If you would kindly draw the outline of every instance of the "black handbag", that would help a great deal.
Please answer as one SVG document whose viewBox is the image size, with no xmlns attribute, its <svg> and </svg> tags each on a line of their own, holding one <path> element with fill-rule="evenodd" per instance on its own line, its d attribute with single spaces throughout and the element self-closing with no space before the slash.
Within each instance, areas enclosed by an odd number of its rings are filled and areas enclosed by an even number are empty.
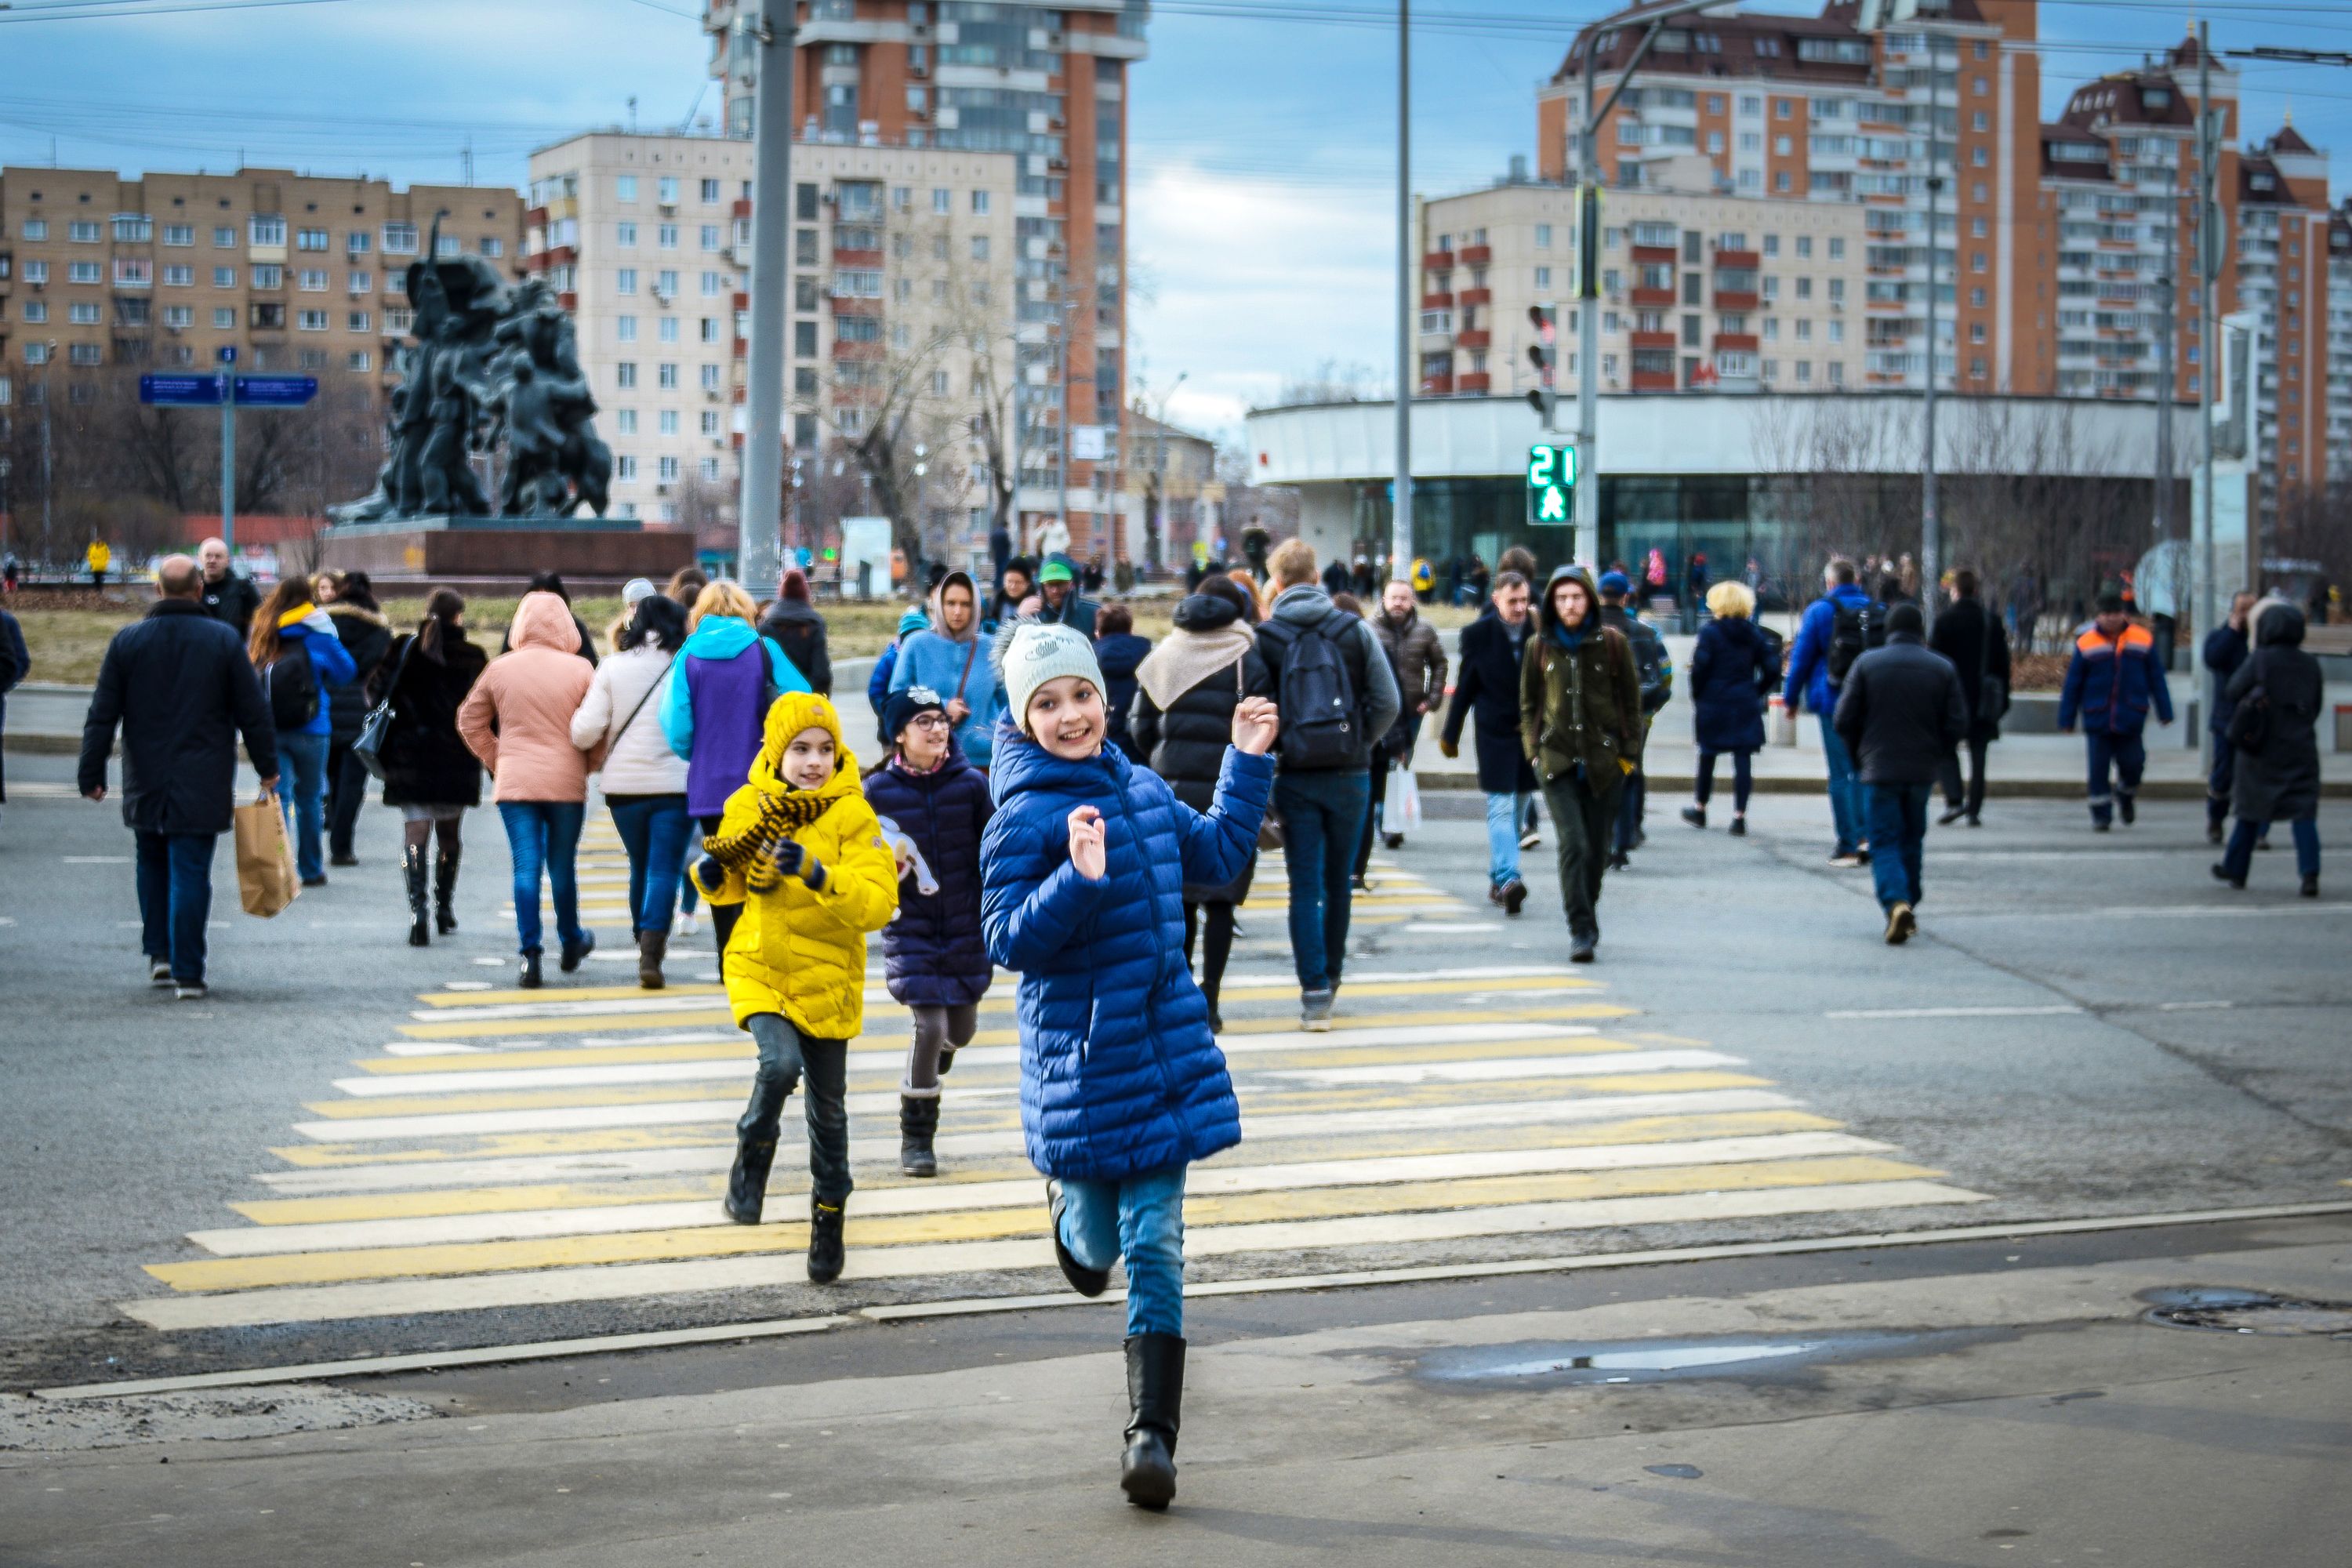
<svg viewBox="0 0 2352 1568">
<path fill-rule="evenodd" d="M 2256 684 L 2232 711 L 2227 730 L 2227 739 L 2236 752 L 2258 755 L 2266 745 L 2271 731 L 2271 714 L 2264 688 Z"/>
<path fill-rule="evenodd" d="M 394 697 L 415 647 L 415 638 L 412 636 L 402 655 L 392 679 L 386 686 L 384 697 L 367 712 L 352 747 L 352 753 L 373 778 L 381 782 L 386 777 L 382 755 L 394 718 Z"/>
</svg>

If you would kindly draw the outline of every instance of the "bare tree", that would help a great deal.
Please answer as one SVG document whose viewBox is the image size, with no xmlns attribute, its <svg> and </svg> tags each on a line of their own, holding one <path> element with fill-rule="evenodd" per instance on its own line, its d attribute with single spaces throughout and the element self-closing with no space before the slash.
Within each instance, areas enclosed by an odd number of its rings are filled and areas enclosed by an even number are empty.
<svg viewBox="0 0 2352 1568">
<path fill-rule="evenodd" d="M 1355 403 L 1392 395 L 1392 388 L 1371 366 L 1360 363 L 1344 363 L 1328 357 L 1305 374 L 1286 377 L 1276 398 L 1276 407 L 1322 403 Z"/>
</svg>

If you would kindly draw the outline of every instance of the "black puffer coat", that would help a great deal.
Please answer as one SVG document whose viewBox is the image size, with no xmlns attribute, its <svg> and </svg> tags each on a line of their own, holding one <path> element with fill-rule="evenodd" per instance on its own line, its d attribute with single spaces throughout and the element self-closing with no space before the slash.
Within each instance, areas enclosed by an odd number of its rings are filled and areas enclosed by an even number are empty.
<svg viewBox="0 0 2352 1568">
<path fill-rule="evenodd" d="M 887 818 L 916 842 L 938 885 L 938 893 L 923 896 L 912 873 L 900 881 L 898 914 L 881 931 L 889 994 L 905 1005 L 952 1005 L 978 1002 L 994 976 L 982 925 L 981 838 L 992 811 L 987 776 L 953 748 L 941 766 L 928 775 L 908 773 L 891 762 L 866 777 L 863 793 L 878 817 Z"/>
<path fill-rule="evenodd" d="M 85 795 L 106 785 L 106 763 L 119 722 L 122 737 L 122 816 L 127 827 L 169 835 L 218 834 L 232 827 L 236 742 L 240 734 L 257 773 L 267 779 L 278 773 L 276 733 L 268 704 L 241 638 L 193 598 L 163 598 L 151 606 L 142 619 L 116 633 L 106 651 L 86 721 L 79 767 L 79 786 Z"/>
<path fill-rule="evenodd" d="M 388 621 L 380 614 L 352 603 L 339 602 L 326 606 L 341 643 L 354 661 L 355 674 L 352 680 L 327 688 L 331 739 L 346 744 L 357 737 L 368 710 L 377 699 L 375 688 L 379 675 L 390 674 L 383 663 L 394 642 L 394 634 Z"/>
<path fill-rule="evenodd" d="M 399 668 L 414 636 L 403 635 L 387 654 L 388 668 L 400 670 L 391 692 L 394 712 L 382 754 L 385 772 L 383 796 L 385 805 L 480 805 L 481 764 L 457 733 L 456 713 L 488 663 L 481 648 L 467 640 L 444 641 L 442 660 L 430 659 L 421 649 Z"/>
<path fill-rule="evenodd" d="M 820 613 L 809 603 L 793 599 L 778 599 L 758 624 L 759 633 L 775 642 L 818 695 L 831 697 L 833 681 L 826 626 Z"/>
<path fill-rule="evenodd" d="M 1936 619 L 1930 647 L 1950 660 L 1960 679 L 1963 702 L 1969 713 L 1971 737 L 1988 742 L 2000 739 L 1999 714 L 1984 710 L 1980 675 L 1997 680 L 2003 694 L 2009 690 L 2011 676 L 2011 653 L 2001 618 L 1990 614 L 1980 600 L 1973 596 L 1958 598 Z"/>
<path fill-rule="evenodd" d="M 2231 806 L 2235 816 L 2257 823 L 2294 820 L 2315 814 L 2319 800 L 2320 769 L 2315 731 L 2324 696 L 2324 677 L 2317 660 L 2301 647 L 2306 627 L 2303 612 L 2290 604 L 2273 601 L 2256 606 L 2253 651 L 2231 679 L 2226 693 L 2234 706 L 2243 709 L 2258 689 L 2266 710 L 2266 731 L 2259 751 L 2236 751 Z"/>
<path fill-rule="evenodd" d="M 1148 689 L 1138 687 L 1128 728 L 1137 752 L 1184 805 L 1203 813 L 1209 810 L 1232 739 L 1233 714 L 1243 695 L 1271 697 L 1272 677 L 1262 657 L 1253 649 L 1232 662 L 1180 695 L 1165 711 L 1154 703 Z M 1239 608 L 1222 597 L 1196 594 L 1181 602 L 1173 617 L 1178 632 L 1219 630 L 1239 619 Z M 1190 903 L 1239 903 L 1247 896 L 1255 873 L 1255 858 L 1232 883 L 1213 887 L 1185 885 L 1182 897 Z"/>
<path fill-rule="evenodd" d="M 1762 718 L 1768 693 L 1779 685 L 1780 660 L 1769 639 L 1751 617 L 1718 617 L 1708 620 L 1698 632 L 1689 674 L 1695 738 L 1699 750 L 1707 752 L 1753 752 L 1763 747 L 1766 738 Z"/>
</svg>

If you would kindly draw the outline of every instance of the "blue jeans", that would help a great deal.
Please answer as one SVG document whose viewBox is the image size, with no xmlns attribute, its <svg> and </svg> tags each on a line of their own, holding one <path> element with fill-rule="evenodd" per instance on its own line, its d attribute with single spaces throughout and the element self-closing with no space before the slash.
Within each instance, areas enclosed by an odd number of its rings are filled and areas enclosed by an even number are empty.
<svg viewBox="0 0 2352 1568">
<path fill-rule="evenodd" d="M 2267 837 L 2268 824 L 2238 818 L 2224 851 L 2223 868 L 2234 879 L 2242 879 L 2248 875 L 2257 838 Z M 2293 819 L 2292 829 L 2299 877 L 2317 877 L 2320 869 L 2320 843 L 2315 815 Z"/>
<path fill-rule="evenodd" d="M 1519 844 L 1527 814 L 1535 797 L 1532 793 L 1487 793 L 1485 797 L 1486 831 L 1489 852 L 1490 881 L 1494 887 L 1502 888 L 1520 878 Z"/>
<path fill-rule="evenodd" d="M 1369 773 L 1361 769 L 1278 773 L 1272 796 L 1284 826 L 1288 895 L 1288 930 L 1301 991 L 1315 992 L 1335 988 L 1341 975 L 1351 910 L 1352 861 L 1369 808 Z"/>
<path fill-rule="evenodd" d="M 322 844 L 327 755 L 331 738 L 318 733 L 280 734 L 277 739 L 285 775 L 278 791 L 290 836 L 294 838 L 299 874 L 306 883 L 324 876 Z"/>
<path fill-rule="evenodd" d="M 151 960 L 168 963 L 174 980 L 200 983 L 205 977 L 206 931 L 212 893 L 211 872 L 217 834 L 165 834 L 141 831 L 136 834 L 136 883 L 142 926 L 142 950 Z"/>
<path fill-rule="evenodd" d="M 1835 837 L 1835 855 L 1853 854 L 1868 829 L 1864 818 L 1864 788 L 1859 783 L 1847 745 L 1834 729 L 1831 713 L 1817 714 L 1827 768 L 1828 792 L 1832 813 Z"/>
<path fill-rule="evenodd" d="M 1868 804 L 1866 824 L 1871 848 L 1871 867 L 1875 891 L 1884 910 L 1891 911 L 1897 902 L 1917 905 L 1921 900 L 1922 852 L 1933 788 L 1931 784 L 1872 784 L 1864 785 Z"/>
<path fill-rule="evenodd" d="M 629 902 L 635 931 L 668 931 L 693 825 L 684 794 L 608 798 L 608 808 L 629 858 Z"/>
<path fill-rule="evenodd" d="M 1107 1269 L 1115 1259 L 1125 1258 L 1128 1280 L 1128 1334 L 1183 1334 L 1183 1197 L 1187 1166 L 1178 1165 L 1119 1180 L 1065 1179 L 1061 1184 L 1065 1198 L 1060 1239 L 1074 1258 L 1087 1268 Z"/>
<path fill-rule="evenodd" d="M 2116 796 L 2132 797 L 2139 791 L 2146 758 L 2143 738 L 2139 734 L 2115 732 L 2086 732 L 2087 802 L 2095 823 L 2110 822 Z"/>
<path fill-rule="evenodd" d="M 583 803 L 499 802 L 498 808 L 509 839 L 513 874 L 513 890 L 520 952 L 538 952 L 542 947 L 540 889 L 542 870 L 551 889 L 559 936 L 565 942 L 577 943 L 583 936 L 577 918 L 576 850 L 585 818 Z"/>
</svg>

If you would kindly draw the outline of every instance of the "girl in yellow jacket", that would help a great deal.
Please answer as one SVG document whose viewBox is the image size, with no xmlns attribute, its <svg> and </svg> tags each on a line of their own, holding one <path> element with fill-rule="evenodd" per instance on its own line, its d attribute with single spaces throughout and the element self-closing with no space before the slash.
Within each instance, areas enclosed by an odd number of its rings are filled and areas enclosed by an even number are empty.
<svg viewBox="0 0 2352 1568">
<path fill-rule="evenodd" d="M 738 1148 L 723 1207 L 739 1225 L 759 1223 L 785 1100 L 804 1073 L 812 1187 L 807 1275 L 812 1282 L 830 1283 L 844 1267 L 843 1206 L 852 1189 L 845 1102 L 846 1046 L 861 1030 L 867 932 L 879 930 L 896 913 L 898 871 L 859 786 L 859 772 L 827 700 L 803 691 L 779 697 L 767 713 L 762 747 L 744 784 L 728 799 L 718 831 L 705 838 L 694 879 L 713 906 L 740 905 L 742 910 L 720 960 L 732 1016 L 757 1041 L 759 1064 L 749 1104 L 738 1125 Z"/>
</svg>

